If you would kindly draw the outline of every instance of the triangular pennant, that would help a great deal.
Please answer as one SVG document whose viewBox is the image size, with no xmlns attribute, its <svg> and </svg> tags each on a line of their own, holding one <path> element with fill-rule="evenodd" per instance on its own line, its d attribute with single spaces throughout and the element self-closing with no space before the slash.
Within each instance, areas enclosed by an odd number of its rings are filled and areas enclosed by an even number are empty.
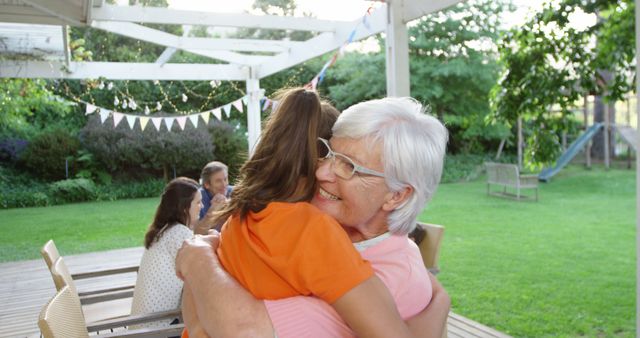
<svg viewBox="0 0 640 338">
<path fill-rule="evenodd" d="M 210 115 L 211 111 L 206 111 L 208 112 L 201 113 L 200 115 L 204 121 L 206 126 L 207 125 L 208 125 L 210 117 Z"/>
<path fill-rule="evenodd" d="M 164 120 L 167 127 L 168 131 L 171 131 L 172 125 L 174 124 L 175 118 L 173 117 L 165 117 Z"/>
<path fill-rule="evenodd" d="M 101 109 L 99 113 L 100 115 L 100 119 L 102 124 L 104 124 L 105 120 L 108 118 L 111 111 L 105 109 Z"/>
<path fill-rule="evenodd" d="M 242 102 L 246 105 L 248 105 L 249 97 L 249 95 L 246 95 L 241 98 Z"/>
<path fill-rule="evenodd" d="M 133 115 L 125 115 L 126 117 L 126 119 L 129 125 L 132 130 L 134 129 L 135 122 L 137 118 L 137 116 Z"/>
<path fill-rule="evenodd" d="M 228 119 L 230 116 L 231 108 L 231 104 L 225 104 L 227 105 L 223 106 L 223 109 Z"/>
<path fill-rule="evenodd" d="M 242 113 L 243 111 L 243 106 L 242 101 L 243 100 L 239 99 L 233 102 L 232 103 L 232 104 L 238 111 Z"/>
<path fill-rule="evenodd" d="M 276 110 L 279 103 L 278 101 L 272 101 L 272 111 Z"/>
<path fill-rule="evenodd" d="M 139 118 L 141 130 L 144 131 L 150 119 L 149 117 L 141 117 Z"/>
<path fill-rule="evenodd" d="M 318 82 L 318 80 L 319 80 L 317 76 L 313 78 L 311 82 L 311 86 L 312 90 L 316 90 Z M 272 109 L 275 109 L 275 104 L 274 102 L 274 108 Z"/>
<path fill-rule="evenodd" d="M 219 120 L 221 120 L 221 109 L 219 108 L 217 108 L 211 111 L 211 113 Z"/>
<path fill-rule="evenodd" d="M 182 116 L 177 118 L 176 119 L 181 130 L 184 130 L 186 124 L 187 118 L 186 116 Z"/>
<path fill-rule="evenodd" d="M 271 105 L 272 101 L 270 99 L 266 98 L 264 103 L 262 107 L 262 111 L 264 111 Z"/>
<path fill-rule="evenodd" d="M 188 117 L 191 122 L 196 129 L 198 127 L 199 115 L 201 114 L 192 114 L 194 115 L 189 115 Z"/>
<path fill-rule="evenodd" d="M 162 118 L 151 118 L 152 122 L 158 132 L 160 130 L 161 124 L 164 119 Z"/>
<path fill-rule="evenodd" d="M 95 112 L 97 108 L 96 106 L 88 103 L 86 103 L 85 115 L 87 115 L 91 114 Z"/>
<path fill-rule="evenodd" d="M 114 128 L 118 126 L 119 122 L 120 123 L 124 116 L 122 113 L 117 112 L 113 112 L 112 115 L 113 115 L 114 127 Z"/>
</svg>

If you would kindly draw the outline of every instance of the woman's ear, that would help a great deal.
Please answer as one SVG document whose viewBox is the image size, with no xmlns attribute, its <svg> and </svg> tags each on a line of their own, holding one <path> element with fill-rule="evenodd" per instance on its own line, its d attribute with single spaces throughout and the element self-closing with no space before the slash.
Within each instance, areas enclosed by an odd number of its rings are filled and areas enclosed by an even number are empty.
<svg viewBox="0 0 640 338">
<path fill-rule="evenodd" d="M 400 190 L 395 192 L 389 192 L 386 197 L 386 200 L 382 207 L 383 210 L 391 212 L 404 204 L 409 198 L 413 193 L 413 186 L 407 185 Z"/>
</svg>

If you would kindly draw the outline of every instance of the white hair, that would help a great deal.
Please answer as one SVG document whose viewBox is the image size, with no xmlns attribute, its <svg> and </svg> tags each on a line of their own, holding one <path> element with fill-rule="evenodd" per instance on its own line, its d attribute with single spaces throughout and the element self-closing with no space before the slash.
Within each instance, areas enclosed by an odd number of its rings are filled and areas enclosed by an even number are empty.
<svg viewBox="0 0 640 338">
<path fill-rule="evenodd" d="M 442 123 L 434 117 L 425 113 L 423 106 L 413 98 L 387 98 L 363 102 L 349 107 L 339 116 L 333 128 L 333 136 L 355 139 L 367 138 L 373 143 L 381 142 L 383 148 L 381 160 L 384 166 L 385 182 L 392 192 L 400 191 L 407 186 L 413 187 L 413 192 L 405 202 L 389 214 L 388 221 L 389 232 L 396 234 L 407 234 L 415 228 L 417 217 L 434 194 L 441 176 L 448 137 L 448 132 Z"/>
</svg>

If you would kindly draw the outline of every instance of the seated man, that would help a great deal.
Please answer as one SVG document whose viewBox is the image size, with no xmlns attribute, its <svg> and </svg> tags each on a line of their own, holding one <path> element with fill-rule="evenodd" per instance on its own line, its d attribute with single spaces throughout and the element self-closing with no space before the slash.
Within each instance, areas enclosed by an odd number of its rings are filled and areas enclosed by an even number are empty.
<svg viewBox="0 0 640 338">
<path fill-rule="evenodd" d="M 199 220 L 194 229 L 195 234 L 206 234 L 211 227 L 220 230 L 221 224 L 213 224 L 212 213 L 222 208 L 226 203 L 231 194 L 233 187 L 228 184 L 228 168 L 224 163 L 217 161 L 211 161 L 202 169 L 201 176 L 201 185 L 200 192 L 202 196 L 202 208 L 199 214 Z"/>
</svg>

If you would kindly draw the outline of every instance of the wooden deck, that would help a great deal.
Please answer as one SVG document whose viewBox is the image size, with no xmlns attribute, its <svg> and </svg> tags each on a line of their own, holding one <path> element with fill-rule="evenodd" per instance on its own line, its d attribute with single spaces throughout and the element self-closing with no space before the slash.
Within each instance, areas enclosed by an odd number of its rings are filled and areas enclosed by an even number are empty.
<svg viewBox="0 0 640 338">
<path fill-rule="evenodd" d="M 38 315 L 42 307 L 55 293 L 55 287 L 43 259 L 6 263 L 0 264 L 0 337 L 39 337 L 39 330 L 37 324 Z M 71 272 L 75 273 L 103 268 L 115 268 L 139 263 L 144 248 L 140 247 L 77 255 L 73 256 L 63 256 Z M 510 337 L 505 334 L 451 312 L 448 321 L 448 337 Z M 118 279 L 104 278 L 82 281 L 77 286 L 81 291 L 135 283 L 135 273 L 121 275 Z M 119 312 L 130 307 L 126 302 L 109 307 L 113 312 L 107 314 L 111 316 L 126 314 Z M 89 308 L 85 308 L 85 315 L 96 318 L 105 314 L 102 309 Z"/>
</svg>

